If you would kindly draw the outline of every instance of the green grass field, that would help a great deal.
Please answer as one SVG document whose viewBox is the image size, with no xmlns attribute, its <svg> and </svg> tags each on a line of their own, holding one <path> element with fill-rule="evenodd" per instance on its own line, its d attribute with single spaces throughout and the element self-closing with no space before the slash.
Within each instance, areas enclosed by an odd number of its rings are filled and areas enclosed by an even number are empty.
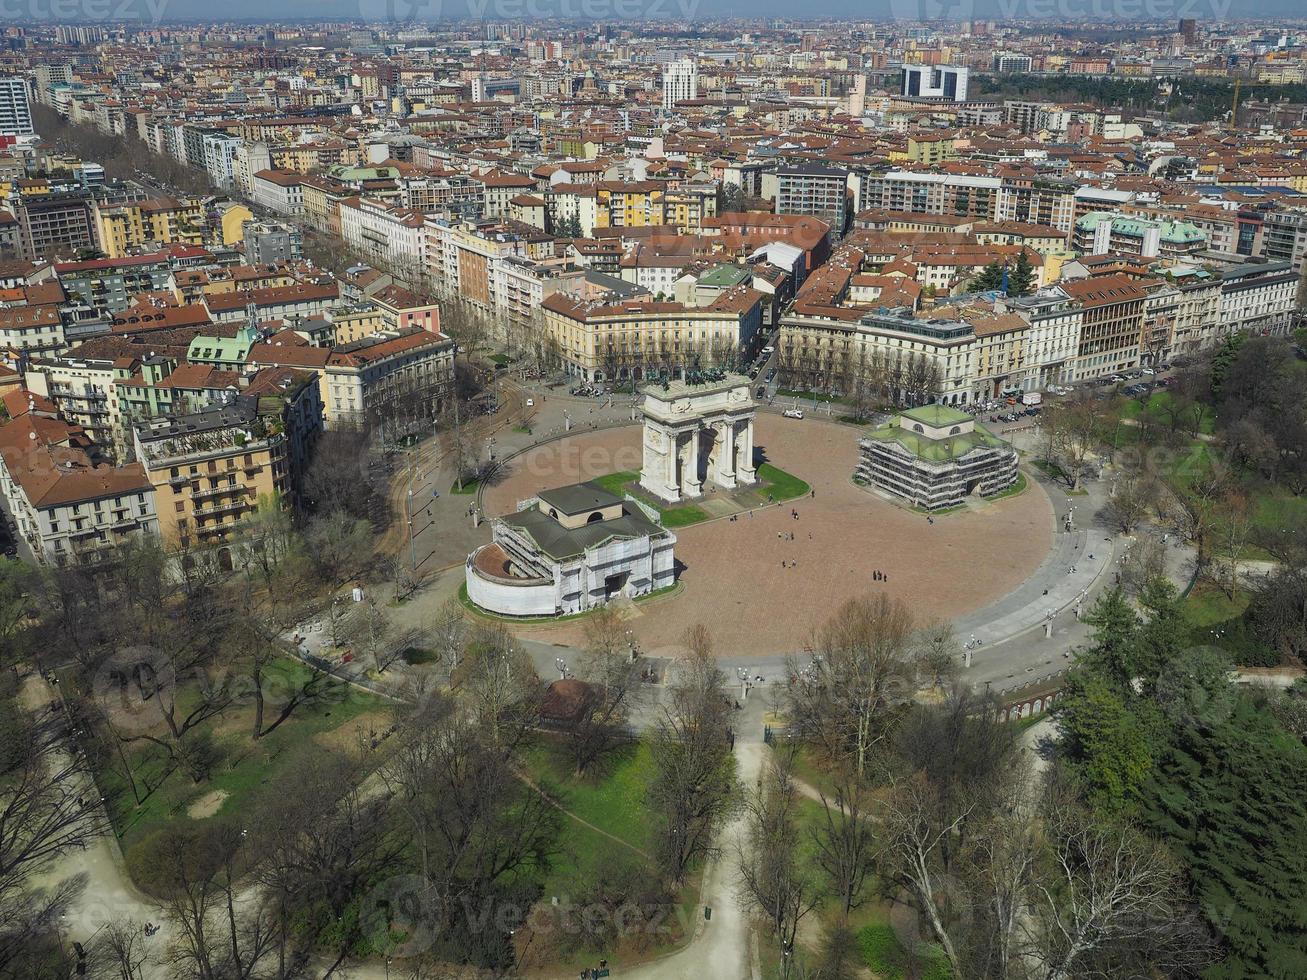
<svg viewBox="0 0 1307 980">
<path fill-rule="evenodd" d="M 1188 623 L 1195 628 L 1209 628 L 1244 614 L 1251 597 L 1245 592 L 1239 591 L 1233 600 L 1218 587 L 1208 582 L 1199 582 L 1185 599 L 1181 607 L 1181 612 Z"/>
<path fill-rule="evenodd" d="M 592 482 L 615 494 L 621 495 L 628 494 L 658 509 L 664 527 L 675 529 L 689 526 L 709 519 L 712 515 L 696 503 L 679 504 L 664 506 L 638 487 L 639 473 L 635 471 L 621 471 L 594 478 Z M 732 495 L 742 509 L 762 506 L 769 502 L 778 503 L 809 494 L 810 487 L 805 481 L 769 463 L 763 463 L 758 468 L 759 482 L 756 486 L 733 492 Z"/>
<path fill-rule="evenodd" d="M 1169 391 L 1161 390 L 1153 392 L 1147 399 L 1127 398 L 1121 404 L 1120 417 L 1124 419 L 1139 420 L 1146 419 L 1159 426 L 1170 428 L 1172 424 L 1172 416 L 1170 410 L 1174 403 L 1175 396 Z M 1210 406 L 1203 405 L 1197 432 L 1209 435 L 1215 431 L 1216 417 Z"/>
<path fill-rule="evenodd" d="M 284 723 L 255 741 L 251 736 L 254 705 L 245 697 L 200 727 L 209 732 L 221 756 L 207 779 L 196 785 L 181 769 L 168 772 L 169 761 L 163 749 L 148 742 L 130 742 L 124 749 L 139 788 L 155 787 L 138 805 L 117 760 L 96 773 L 98 782 L 109 801 L 110 818 L 124 850 L 166 823 L 194 819 L 187 811 L 216 792 L 226 794 L 211 816 L 218 817 L 236 813 L 258 793 L 295 767 L 301 752 L 313 751 L 319 738 L 329 743 L 332 734 L 348 723 L 375 712 L 380 729 L 389 724 L 384 702 L 372 695 L 338 681 L 325 679 L 314 698 L 298 706 Z M 280 714 L 283 694 L 298 690 L 311 674 L 310 669 L 297 661 L 281 659 L 265 669 L 265 726 L 271 725 Z"/>
</svg>

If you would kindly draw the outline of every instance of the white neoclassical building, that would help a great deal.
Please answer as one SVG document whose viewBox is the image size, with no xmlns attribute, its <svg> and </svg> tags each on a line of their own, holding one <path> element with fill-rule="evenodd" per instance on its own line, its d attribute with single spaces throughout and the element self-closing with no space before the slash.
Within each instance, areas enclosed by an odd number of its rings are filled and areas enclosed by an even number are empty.
<svg viewBox="0 0 1307 980">
<path fill-rule="evenodd" d="M 659 523 L 654 509 L 587 482 L 545 491 L 519 505 L 518 512 L 492 521 L 492 541 L 474 551 L 467 559 L 465 577 L 469 599 L 482 608 L 506 616 L 551 616 L 582 612 L 616 598 L 642 596 L 674 584 L 674 534 Z"/>
<path fill-rule="evenodd" d="M 672 502 L 701 495 L 706 481 L 726 490 L 748 485 L 758 480 L 753 462 L 753 429 L 756 406 L 749 394 L 749 380 L 742 375 L 728 374 L 722 379 L 699 382 L 680 380 L 644 387 L 643 463 L 639 485 L 660 500 Z"/>
</svg>

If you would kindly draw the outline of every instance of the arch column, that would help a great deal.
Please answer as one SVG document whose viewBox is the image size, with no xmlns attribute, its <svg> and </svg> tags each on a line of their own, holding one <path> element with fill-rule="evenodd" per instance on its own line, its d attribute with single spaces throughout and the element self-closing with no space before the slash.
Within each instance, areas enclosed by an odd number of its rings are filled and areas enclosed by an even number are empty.
<svg viewBox="0 0 1307 980">
<path fill-rule="evenodd" d="M 735 450 L 735 477 L 738 483 L 751 484 L 757 482 L 757 474 L 753 462 L 753 453 L 754 447 L 753 440 L 754 418 L 751 414 L 740 423 L 736 423 L 738 430 L 733 439 L 733 443 Z"/>
<path fill-rule="evenodd" d="M 680 493 L 689 497 L 698 497 L 702 492 L 703 485 L 698 476 L 700 449 L 700 436 L 701 424 L 696 424 L 686 430 L 685 450 L 682 459 Z"/>
</svg>

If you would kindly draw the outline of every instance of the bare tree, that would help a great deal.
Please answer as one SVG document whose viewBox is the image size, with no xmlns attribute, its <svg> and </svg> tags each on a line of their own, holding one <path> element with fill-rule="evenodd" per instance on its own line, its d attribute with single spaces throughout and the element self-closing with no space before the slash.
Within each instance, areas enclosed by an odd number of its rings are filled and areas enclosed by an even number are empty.
<svg viewBox="0 0 1307 980">
<path fill-rule="evenodd" d="M 147 945 L 143 925 L 124 918 L 117 918 L 106 923 L 98 935 L 88 957 L 92 964 L 93 975 L 109 980 L 142 980 L 147 963 L 152 959 Z"/>
<path fill-rule="evenodd" d="M 669 693 L 651 738 L 654 772 L 648 798 L 651 813 L 655 815 L 656 856 L 666 881 L 680 884 L 694 862 L 717 854 L 716 833 L 735 810 L 737 799 L 734 762 L 728 749 L 728 702 L 722 690 L 726 679 L 705 648 L 706 631 L 699 627 L 687 641 L 695 652 L 679 665 L 677 681 Z"/>
<path fill-rule="evenodd" d="M 570 730 L 573 757 L 578 773 L 584 772 L 626 734 L 626 726 L 631 702 L 638 691 L 638 678 L 627 629 L 617 609 L 606 604 L 592 613 L 585 626 L 586 644 L 578 664 L 578 676 L 590 686 L 591 696 Z"/>
<path fill-rule="evenodd" d="M 529 657 L 505 626 L 499 624 L 479 625 L 473 632 L 452 681 L 467 700 L 478 722 L 505 754 L 517 747 L 538 719 L 542 687 Z"/>
<path fill-rule="evenodd" d="M 837 773 L 832 793 L 821 792 L 823 819 L 812 831 L 818 865 L 822 868 L 839 903 L 841 912 L 845 918 L 862 903 L 867 882 L 873 870 L 877 844 L 869 806 L 870 800 L 869 789 L 865 781 L 845 768 Z"/>
<path fill-rule="evenodd" d="M 1255 524 L 1255 503 L 1241 490 L 1230 488 L 1218 501 L 1215 512 L 1214 531 L 1218 567 L 1221 573 L 1221 584 L 1227 595 L 1232 599 L 1238 590 L 1239 561 L 1250 540 Z"/>
<path fill-rule="evenodd" d="M 1073 977 L 1128 975 L 1122 963 L 1150 963 L 1154 970 L 1203 959 L 1208 952 L 1196 934 L 1185 929 L 1181 874 L 1161 846 L 1128 827 L 1104 825 L 1075 803 L 1054 798 L 1045 815 L 1047 842 L 1030 892 L 1029 917 L 1025 925 L 1028 955 L 1037 965 L 1041 980 L 1068 980 Z"/>
<path fill-rule="evenodd" d="M 813 742 L 833 761 L 848 761 L 858 773 L 867 771 L 873 746 L 886 735 L 895 710 L 910 700 L 915 688 L 917 665 L 912 649 L 913 617 L 905 604 L 880 592 L 870 597 L 850 600 L 838 609 L 820 631 L 816 645 L 817 653 L 808 667 L 792 666 L 790 672 L 799 678 L 790 688 L 788 710 L 790 725 L 798 736 Z"/>
<path fill-rule="evenodd" d="M 261 966 L 272 951 L 275 933 L 267 906 L 257 899 L 244 900 L 238 895 L 243 838 L 238 828 L 230 825 L 218 825 L 186 831 L 174 827 L 152 838 L 153 886 L 159 890 L 166 912 L 176 925 L 178 941 L 170 951 L 170 961 L 179 972 L 203 980 L 249 980 L 260 975 Z"/>
<path fill-rule="evenodd" d="M 1044 424 L 1057 436 L 1056 462 L 1064 472 L 1069 488 L 1073 490 L 1078 489 L 1087 461 L 1098 446 L 1107 410 L 1104 404 L 1086 391 L 1082 391 L 1051 407 Z"/>
<path fill-rule="evenodd" d="M 1136 595 L 1151 583 L 1165 576 L 1167 571 L 1167 546 L 1157 536 L 1145 534 L 1138 537 L 1130 546 L 1127 551 L 1121 566 L 1121 575 L 1122 585 Z"/>
<path fill-rule="evenodd" d="M 939 619 L 930 623 L 918 630 L 915 639 L 917 664 L 923 677 L 928 678 L 932 687 L 942 687 L 957 675 L 961 656 L 961 650 L 951 624 Z"/>
<path fill-rule="evenodd" d="M 746 797 L 747 832 L 738 857 L 741 882 L 746 900 L 765 921 L 776 942 L 784 978 L 792 976 L 795 937 L 801 921 L 820 901 L 821 891 L 806 867 L 800 852 L 801 838 L 797 819 L 798 797 L 791 775 L 793 753 L 779 753 L 769 764 L 758 787 Z"/>
<path fill-rule="evenodd" d="M 1127 471 L 1118 478 L 1112 488 L 1107 504 L 1107 516 L 1122 533 L 1131 533 L 1156 505 L 1158 498 L 1158 487 L 1149 477 Z"/>
<path fill-rule="evenodd" d="M 392 792 L 404 839 L 417 858 L 419 873 L 410 901 L 432 920 L 418 924 L 446 945 L 448 953 L 464 962 L 502 963 L 509 932 L 527 911 L 514 906 L 513 882 L 522 875 L 536 873 L 546 865 L 552 853 L 560 815 L 554 805 L 517 775 L 520 763 L 488 729 L 449 698 L 436 694 L 424 698 L 413 712 L 398 719 L 398 747 L 381 773 Z M 484 929 L 484 920 L 496 922 L 495 930 Z"/>
</svg>

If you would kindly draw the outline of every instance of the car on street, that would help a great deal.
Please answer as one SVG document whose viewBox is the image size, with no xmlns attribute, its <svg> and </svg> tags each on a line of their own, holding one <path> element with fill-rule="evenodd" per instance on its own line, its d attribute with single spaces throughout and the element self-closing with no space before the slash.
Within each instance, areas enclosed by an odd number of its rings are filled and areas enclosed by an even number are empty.
<svg viewBox="0 0 1307 980">
<path fill-rule="evenodd" d="M 784 417 L 796 419 L 804 419 L 804 414 L 802 410 L 797 408 L 791 408 L 785 410 L 783 413 Z"/>
</svg>

